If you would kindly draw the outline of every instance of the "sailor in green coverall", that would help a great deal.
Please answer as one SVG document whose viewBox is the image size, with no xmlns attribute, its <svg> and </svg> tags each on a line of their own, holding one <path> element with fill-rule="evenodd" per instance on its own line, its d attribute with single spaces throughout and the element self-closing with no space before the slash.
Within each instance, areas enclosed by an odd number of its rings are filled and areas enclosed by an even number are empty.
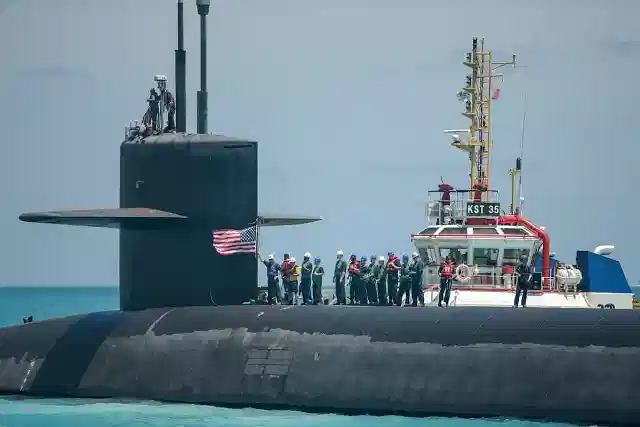
<svg viewBox="0 0 640 427">
<path fill-rule="evenodd" d="M 368 265 L 368 274 L 366 279 L 367 295 L 369 305 L 373 305 L 377 304 L 377 290 L 376 286 L 377 282 L 377 277 L 379 273 L 378 268 L 376 255 L 371 255 L 370 259 L 370 263 Z"/>
<path fill-rule="evenodd" d="M 346 291 L 345 284 L 347 269 L 347 264 L 343 257 L 344 255 L 342 250 L 337 251 L 337 260 L 335 264 L 333 279 L 333 283 L 335 284 L 336 305 L 346 305 Z"/>
<path fill-rule="evenodd" d="M 385 260 L 384 256 L 380 256 L 378 260 L 377 269 L 374 280 L 376 281 L 377 289 L 377 299 L 378 305 L 387 305 L 387 292 L 386 294 L 387 286 L 387 273 L 385 264 Z"/>
<path fill-rule="evenodd" d="M 303 262 L 301 266 L 301 275 L 300 288 L 299 293 L 302 293 L 303 304 L 307 304 L 311 303 L 311 284 L 313 265 L 311 261 L 311 253 L 305 253 L 303 258 Z"/>
<path fill-rule="evenodd" d="M 409 305 L 410 301 L 411 278 L 410 271 L 409 258 L 408 254 L 402 254 L 402 262 L 400 272 L 400 284 L 398 292 L 396 299 L 396 305 L 401 306 L 404 304 Z"/>
<path fill-rule="evenodd" d="M 325 274 L 323 266 L 321 264 L 321 259 L 317 257 L 314 260 L 312 275 L 313 288 L 312 292 L 313 302 L 314 305 L 323 304 L 322 283 L 324 274 Z"/>
<path fill-rule="evenodd" d="M 418 253 L 414 252 L 412 255 L 413 261 L 410 267 L 410 272 L 412 283 L 411 289 L 412 299 L 412 306 L 415 307 L 419 304 L 424 307 L 424 292 L 422 286 L 422 279 L 423 275 L 424 265 Z"/>
<path fill-rule="evenodd" d="M 359 305 L 368 305 L 367 285 L 369 278 L 369 267 L 367 264 L 367 256 L 362 256 L 360 260 L 360 269 L 359 267 L 360 274 L 358 278 L 358 283 L 356 295 L 356 299 Z"/>
</svg>

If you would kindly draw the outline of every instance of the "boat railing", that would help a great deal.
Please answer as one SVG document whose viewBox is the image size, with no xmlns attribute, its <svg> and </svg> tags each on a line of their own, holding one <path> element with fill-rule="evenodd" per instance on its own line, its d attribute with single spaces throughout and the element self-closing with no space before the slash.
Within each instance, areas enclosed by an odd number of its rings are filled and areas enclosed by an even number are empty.
<svg viewBox="0 0 640 427">
<path fill-rule="evenodd" d="M 444 192 L 439 190 L 431 190 L 427 192 L 428 196 L 428 201 L 447 201 L 444 193 L 448 194 L 448 201 L 457 202 L 477 201 L 499 203 L 499 190 L 482 190 L 466 189 L 464 190 L 452 190 Z"/>
<path fill-rule="evenodd" d="M 496 190 L 453 190 L 446 192 L 446 196 L 440 190 L 428 191 L 428 198 L 425 211 L 430 223 L 435 222 L 443 224 L 460 221 L 470 217 L 496 217 L 501 215 L 499 197 L 499 192 Z"/>
<path fill-rule="evenodd" d="M 487 272 L 465 275 L 464 277 L 454 276 L 452 283 L 452 289 L 484 290 L 491 291 L 515 291 L 517 284 L 518 278 L 516 273 L 512 273 L 502 274 L 502 267 L 493 267 Z M 544 286 L 545 277 L 539 276 L 534 276 L 534 280 L 529 289 L 534 292 L 549 292 L 576 293 L 579 291 L 577 286 L 563 286 L 557 281 L 555 276 L 550 276 L 548 279 L 549 286 Z M 424 287 L 425 291 L 438 291 L 440 279 L 436 269 L 432 269 L 432 271 L 426 272 L 427 275 Z"/>
</svg>

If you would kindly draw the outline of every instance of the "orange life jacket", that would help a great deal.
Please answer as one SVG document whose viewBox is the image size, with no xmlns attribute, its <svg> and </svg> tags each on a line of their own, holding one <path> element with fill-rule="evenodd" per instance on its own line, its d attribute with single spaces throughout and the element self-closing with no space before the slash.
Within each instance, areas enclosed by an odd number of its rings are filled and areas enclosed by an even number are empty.
<svg viewBox="0 0 640 427">
<path fill-rule="evenodd" d="M 452 263 L 444 261 L 441 265 L 442 269 L 441 272 L 441 276 L 444 277 L 448 278 L 453 276 L 454 269 L 454 265 Z"/>
<path fill-rule="evenodd" d="M 359 261 L 352 261 L 349 266 L 348 271 L 352 276 L 355 276 L 359 274 Z"/>
<path fill-rule="evenodd" d="M 392 273 L 400 269 L 402 267 L 397 267 L 399 266 L 395 265 L 395 261 L 399 260 L 399 258 L 398 257 L 394 255 L 388 262 L 387 265 L 387 271 L 388 273 Z"/>
<path fill-rule="evenodd" d="M 290 258 L 289 258 L 282 263 L 281 272 L 282 276 L 287 280 L 292 280 L 292 276 L 295 272 L 294 267 L 295 269 L 295 263 L 292 262 Z"/>
</svg>

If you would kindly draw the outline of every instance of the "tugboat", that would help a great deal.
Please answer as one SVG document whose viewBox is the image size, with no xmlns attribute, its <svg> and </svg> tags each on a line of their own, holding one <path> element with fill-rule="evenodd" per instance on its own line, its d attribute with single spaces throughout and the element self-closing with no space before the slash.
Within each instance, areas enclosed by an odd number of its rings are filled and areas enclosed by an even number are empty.
<svg viewBox="0 0 640 427">
<path fill-rule="evenodd" d="M 423 281 L 426 305 L 437 304 L 439 287 L 438 266 L 449 255 L 457 265 L 453 281 L 450 304 L 456 306 L 512 306 L 516 284 L 515 268 L 517 261 L 524 258 L 534 271 L 528 302 L 529 307 L 632 309 L 634 305 L 634 295 L 619 262 L 609 257 L 614 249 L 612 245 L 599 246 L 593 251 L 577 251 L 575 262 L 560 262 L 550 250 L 550 237 L 544 228 L 525 218 L 522 213 L 523 205 L 518 180 L 522 170 L 522 158 L 517 158 L 515 167 L 509 171 L 511 178 L 511 203 L 507 213 L 501 208 L 499 192 L 491 188 L 491 165 L 493 145 L 492 124 L 492 102 L 499 97 L 500 90 L 497 86 L 504 76 L 495 71 L 503 67 L 516 65 L 516 54 L 507 62 L 495 62 L 491 50 L 485 50 L 484 41 L 473 38 L 471 52 L 467 53 L 463 64 L 471 71 L 466 77 L 465 86 L 456 94 L 465 107 L 462 115 L 471 121 L 468 129 L 446 130 L 453 138 L 452 146 L 468 155 L 470 161 L 469 188 L 457 189 L 443 182 L 434 190 L 428 192 L 429 198 L 426 208 L 427 227 L 412 235 L 412 240 L 425 266 Z"/>
</svg>

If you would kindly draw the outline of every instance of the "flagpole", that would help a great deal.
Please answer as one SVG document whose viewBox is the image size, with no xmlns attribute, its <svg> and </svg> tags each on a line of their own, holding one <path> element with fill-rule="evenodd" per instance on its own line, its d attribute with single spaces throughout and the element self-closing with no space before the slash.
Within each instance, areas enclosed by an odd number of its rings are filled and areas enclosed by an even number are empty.
<svg viewBox="0 0 640 427">
<path fill-rule="evenodd" d="M 259 253 L 260 243 L 260 228 L 261 218 L 257 217 L 255 221 L 256 233 L 256 249 L 254 257 L 258 263 L 256 270 L 256 280 L 257 286 L 256 290 L 258 297 L 260 294 L 260 271 L 259 267 L 260 263 Z"/>
<path fill-rule="evenodd" d="M 260 234 L 261 218 L 259 217 L 257 218 L 256 219 L 256 259 L 258 258 L 259 250 L 261 242 L 260 241 Z"/>
</svg>

